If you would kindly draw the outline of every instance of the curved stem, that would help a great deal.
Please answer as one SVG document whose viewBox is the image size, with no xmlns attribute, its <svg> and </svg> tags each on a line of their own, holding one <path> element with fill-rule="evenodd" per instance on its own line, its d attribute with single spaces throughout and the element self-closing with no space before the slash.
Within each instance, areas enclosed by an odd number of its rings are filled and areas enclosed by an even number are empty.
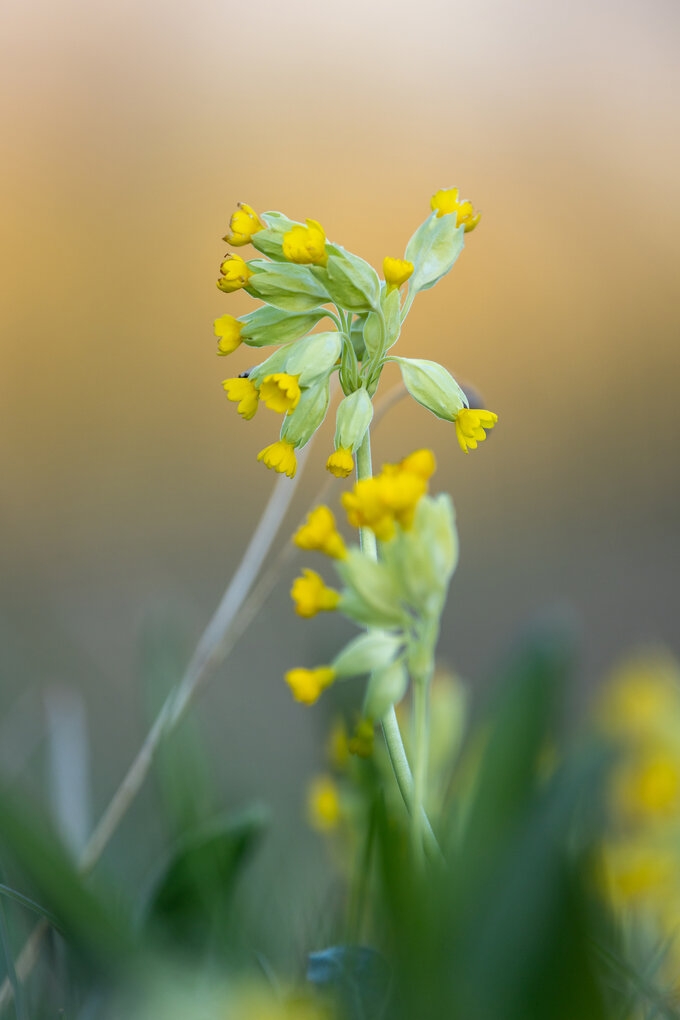
<svg viewBox="0 0 680 1020">
<path fill-rule="evenodd" d="M 408 811 L 414 819 L 413 825 L 418 834 L 420 848 L 424 847 L 428 857 L 441 860 L 442 854 L 428 818 L 423 807 L 423 789 L 418 797 L 394 707 L 392 705 L 380 721 L 388 753 L 399 789 Z M 363 441 L 357 451 L 356 462 L 357 478 L 360 480 L 372 477 L 372 465 L 370 443 L 370 430 L 367 430 Z M 374 559 L 378 559 L 377 544 L 374 532 L 369 528 L 360 528 L 361 549 Z M 426 777 L 426 769 L 420 771 L 423 776 L 422 783 Z M 425 690 L 427 696 L 427 684 Z"/>
</svg>

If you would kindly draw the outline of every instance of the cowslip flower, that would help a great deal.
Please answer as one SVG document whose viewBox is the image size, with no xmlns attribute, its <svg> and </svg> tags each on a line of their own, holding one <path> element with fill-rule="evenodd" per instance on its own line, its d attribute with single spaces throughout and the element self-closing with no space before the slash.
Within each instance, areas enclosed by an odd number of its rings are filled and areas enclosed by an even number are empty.
<svg viewBox="0 0 680 1020">
<path fill-rule="evenodd" d="M 336 608 L 340 597 L 339 593 L 333 589 L 326 586 L 319 574 L 312 570 L 305 568 L 301 577 L 296 578 L 292 586 L 290 594 L 295 604 L 295 610 L 298 615 L 305 618 L 311 618 L 321 611 L 331 611 Z"/>
<path fill-rule="evenodd" d="M 369 527 L 380 541 L 389 541 L 394 534 L 396 521 L 405 531 L 413 525 L 416 506 L 427 490 L 427 482 L 434 469 L 434 455 L 429 451 L 423 450 L 411 455 L 415 470 L 409 470 L 408 457 L 398 465 L 386 465 L 381 473 L 375 477 L 358 481 L 351 492 L 343 494 L 342 501 L 350 524 L 355 527 Z"/>
<path fill-rule="evenodd" d="M 292 669 L 285 674 L 285 680 L 292 692 L 295 700 L 308 705 L 314 704 L 318 699 L 323 691 L 331 685 L 335 678 L 335 672 L 331 667 L 325 666 L 313 669 L 299 668 Z"/>
<path fill-rule="evenodd" d="M 616 772 L 613 781 L 612 798 L 614 805 L 625 818 L 635 818 L 642 821 L 663 817 L 678 817 L 680 813 L 680 757 L 676 751 L 660 746 L 650 748 L 643 754 L 634 756 Z"/>
<path fill-rule="evenodd" d="M 236 377 L 223 380 L 222 384 L 230 401 L 238 403 L 237 412 L 246 420 L 251 420 L 257 411 L 259 395 L 257 388 L 248 377 Z"/>
<path fill-rule="evenodd" d="M 286 373 L 276 373 L 265 376 L 260 386 L 260 397 L 265 405 L 270 409 L 279 413 L 291 413 L 299 403 L 301 392 L 297 376 L 293 376 Z"/>
<path fill-rule="evenodd" d="M 294 536 L 293 541 L 299 548 L 309 551 L 318 551 L 336 559 L 344 559 L 347 553 L 344 541 L 337 530 L 334 516 L 331 510 L 325 505 L 320 505 L 309 513 L 305 522 L 298 530 Z"/>
<path fill-rule="evenodd" d="M 351 526 L 359 528 L 369 527 L 381 541 L 388 541 L 394 534 L 394 520 L 392 515 L 382 499 L 381 479 L 377 476 L 358 481 L 352 492 L 343 493 L 341 500 Z"/>
<path fill-rule="evenodd" d="M 241 343 L 241 333 L 243 326 L 234 316 L 226 314 L 215 320 L 214 325 L 214 329 L 215 335 L 218 339 L 218 355 L 224 356 L 229 354 L 236 350 Z"/>
<path fill-rule="evenodd" d="M 492 430 L 498 420 L 497 414 L 486 410 L 482 410 L 463 408 L 457 415 L 455 419 L 456 434 L 462 450 L 466 453 L 471 449 L 476 449 L 478 443 L 486 438 L 486 430 Z"/>
<path fill-rule="evenodd" d="M 265 226 L 251 207 L 244 203 L 238 203 L 237 209 L 230 218 L 230 230 L 223 239 L 232 246 L 242 246 L 250 242 L 252 235 L 265 228 Z"/>
<path fill-rule="evenodd" d="M 285 474 L 292 479 L 295 476 L 297 465 L 295 454 L 295 447 L 290 443 L 284 440 L 279 440 L 274 443 L 269 445 L 259 452 L 257 460 L 263 462 L 267 468 L 273 469 L 278 473 Z"/>
<path fill-rule="evenodd" d="M 285 258 L 292 262 L 300 264 L 312 264 L 326 267 L 328 256 L 325 249 L 326 237 L 322 226 L 316 220 L 306 219 L 306 226 L 297 224 L 284 234 L 282 242 L 282 248 Z"/>
<path fill-rule="evenodd" d="M 349 476 L 353 469 L 354 463 L 352 455 L 350 450 L 342 447 L 333 452 L 328 459 L 326 465 L 327 470 L 336 477 L 343 478 Z"/>
<path fill-rule="evenodd" d="M 414 266 L 412 262 L 396 258 L 389 257 L 385 257 L 383 261 L 383 273 L 387 286 L 387 292 L 400 288 L 410 277 L 414 270 Z"/>
<path fill-rule="evenodd" d="M 337 784 L 329 775 L 321 775 L 313 779 L 309 786 L 307 794 L 307 817 L 310 825 L 318 831 L 329 832 L 336 828 L 340 819 L 341 811 L 339 794 Z"/>
<path fill-rule="evenodd" d="M 395 467 L 397 471 L 405 471 L 417 475 L 427 482 L 436 470 L 436 461 L 433 452 L 425 448 L 415 451 L 400 461 Z M 382 471 L 386 471 L 389 465 L 385 465 Z"/>
<path fill-rule="evenodd" d="M 472 204 L 467 200 L 459 200 L 459 188 L 450 188 L 448 189 L 441 189 L 432 196 L 431 203 L 432 210 L 437 212 L 437 218 L 456 212 L 458 227 L 463 225 L 466 233 L 472 231 L 480 221 L 481 213 L 475 213 Z"/>
<path fill-rule="evenodd" d="M 222 275 L 217 282 L 218 288 L 224 292 L 229 293 L 234 292 L 246 286 L 250 278 L 253 274 L 244 259 L 236 255 L 228 254 L 219 267 Z"/>
<path fill-rule="evenodd" d="M 385 506 L 404 530 L 409 530 L 413 523 L 416 506 L 427 490 L 427 481 L 417 474 L 405 470 L 393 475 L 389 474 L 380 477 L 380 496 Z"/>
</svg>

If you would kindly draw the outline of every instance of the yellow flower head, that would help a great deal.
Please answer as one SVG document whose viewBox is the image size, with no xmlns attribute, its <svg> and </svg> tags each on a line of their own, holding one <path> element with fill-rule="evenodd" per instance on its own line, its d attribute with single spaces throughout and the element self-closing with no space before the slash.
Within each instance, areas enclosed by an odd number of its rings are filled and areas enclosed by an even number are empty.
<svg viewBox="0 0 680 1020">
<path fill-rule="evenodd" d="M 344 493 L 341 498 L 350 525 L 357 528 L 370 527 L 381 541 L 388 541 L 394 535 L 394 521 L 393 516 L 383 499 L 383 490 L 380 476 L 361 480 L 356 483 L 352 492 Z"/>
<path fill-rule="evenodd" d="M 279 440 L 261 450 L 257 458 L 258 461 L 263 461 L 267 468 L 272 468 L 278 473 L 286 474 L 290 479 L 295 476 L 297 465 L 295 454 L 295 447 L 290 443 L 284 440 Z"/>
<path fill-rule="evenodd" d="M 283 254 L 289 261 L 300 264 L 311 264 L 326 266 L 328 260 L 328 256 L 325 249 L 326 239 L 325 233 L 321 225 L 316 220 L 306 219 L 306 226 L 297 224 L 284 234 L 282 242 Z"/>
<path fill-rule="evenodd" d="M 260 397 L 267 407 L 278 413 L 291 413 L 297 405 L 300 399 L 301 392 L 298 382 L 298 377 L 283 373 L 274 373 L 266 376 L 260 386 Z"/>
<path fill-rule="evenodd" d="M 491 430 L 498 421 L 498 417 L 495 413 L 488 411 L 463 408 L 457 415 L 455 420 L 456 434 L 462 450 L 466 453 L 471 449 L 476 449 L 477 443 L 483 441 L 486 437 L 486 430 Z"/>
<path fill-rule="evenodd" d="M 301 577 L 296 578 L 291 589 L 291 596 L 295 604 L 295 610 L 300 617 L 310 618 L 314 616 L 320 611 L 331 611 L 336 608 L 340 597 L 339 593 L 333 589 L 326 586 L 320 576 L 315 572 L 309 569 L 305 569 Z"/>
<path fill-rule="evenodd" d="M 229 293 L 239 290 L 246 286 L 250 278 L 253 274 L 244 259 L 239 256 L 228 254 L 221 264 L 220 269 L 222 276 L 217 282 L 218 288 L 224 292 Z"/>
<path fill-rule="evenodd" d="M 670 720 L 680 717 L 680 672 L 673 658 L 664 652 L 651 651 L 642 653 L 630 658 L 616 670 L 606 687 L 598 708 L 598 716 L 603 729 L 609 733 L 631 740 L 637 740 L 662 731 Z"/>
<path fill-rule="evenodd" d="M 318 551 L 337 559 L 343 559 L 346 555 L 346 548 L 342 537 L 337 530 L 334 516 L 330 509 L 323 504 L 310 512 L 305 523 L 297 531 L 293 540 L 298 547 L 309 551 Z"/>
<path fill-rule="evenodd" d="M 354 733 L 349 742 L 349 749 L 350 753 L 359 757 L 366 758 L 370 757 L 373 751 L 374 741 L 374 726 L 372 720 L 366 719 L 361 719 L 356 726 Z"/>
<path fill-rule="evenodd" d="M 677 872 L 677 861 L 674 855 L 666 848 L 649 843 L 628 841 L 605 844 L 602 865 L 604 885 L 617 908 L 643 903 L 659 905 L 667 900 Z"/>
<path fill-rule="evenodd" d="M 295 699 L 302 703 L 310 705 L 315 703 L 323 691 L 332 684 L 335 678 L 335 671 L 330 667 L 318 667 L 314 669 L 296 668 L 289 671 L 285 674 L 285 680 L 292 692 Z"/>
<path fill-rule="evenodd" d="M 218 338 L 218 354 L 223 356 L 231 353 L 238 348 L 241 343 L 241 333 L 243 326 L 234 316 L 226 314 L 215 320 L 214 325 L 215 336 Z"/>
<path fill-rule="evenodd" d="M 350 450 L 341 447 L 328 457 L 326 465 L 327 470 L 336 477 L 346 477 L 352 472 L 354 465 L 353 457 Z"/>
<path fill-rule="evenodd" d="M 310 783 L 307 794 L 307 815 L 310 825 L 318 831 L 327 832 L 337 828 L 341 813 L 340 799 L 337 784 L 329 775 L 322 775 L 317 777 Z"/>
<path fill-rule="evenodd" d="M 475 213 L 472 204 L 467 200 L 459 200 L 459 189 L 455 188 L 441 189 L 431 198 L 431 209 L 437 211 L 437 218 L 456 212 L 457 218 L 457 227 L 464 225 L 465 232 L 470 232 L 475 228 L 481 217 L 481 213 Z"/>
<path fill-rule="evenodd" d="M 346 768 L 349 758 L 349 740 L 346 726 L 342 717 L 338 717 L 334 722 L 329 733 L 326 750 L 328 759 L 331 765 L 338 771 L 342 771 Z"/>
<path fill-rule="evenodd" d="M 649 748 L 640 754 L 634 755 L 615 773 L 613 783 L 613 804 L 625 817 L 639 820 L 676 816 L 680 815 L 680 753 L 661 746 Z"/>
<path fill-rule="evenodd" d="M 403 471 L 396 475 L 384 475 L 378 479 L 380 486 L 380 495 L 384 505 L 390 512 L 398 523 L 407 531 L 413 524 L 416 506 L 427 490 L 427 481 L 417 474 L 407 471 Z"/>
<path fill-rule="evenodd" d="M 385 257 L 383 263 L 383 272 L 384 278 L 387 284 L 387 292 L 400 288 L 410 277 L 414 270 L 414 265 L 410 261 L 389 257 Z"/>
<path fill-rule="evenodd" d="M 223 239 L 232 246 L 242 246 L 250 242 L 252 235 L 265 228 L 265 225 L 251 207 L 244 203 L 238 203 L 237 209 L 232 215 L 230 221 L 230 230 Z"/>
<path fill-rule="evenodd" d="M 436 470 L 436 461 L 433 452 L 428 449 L 422 449 L 413 452 L 401 461 L 397 467 L 401 470 L 417 475 L 425 481 L 429 480 Z"/>
<path fill-rule="evenodd" d="M 258 405 L 258 391 L 256 387 L 250 379 L 246 377 L 237 377 L 223 380 L 222 384 L 230 401 L 238 402 L 237 411 L 244 419 L 248 420 L 252 419 L 256 412 Z"/>
</svg>

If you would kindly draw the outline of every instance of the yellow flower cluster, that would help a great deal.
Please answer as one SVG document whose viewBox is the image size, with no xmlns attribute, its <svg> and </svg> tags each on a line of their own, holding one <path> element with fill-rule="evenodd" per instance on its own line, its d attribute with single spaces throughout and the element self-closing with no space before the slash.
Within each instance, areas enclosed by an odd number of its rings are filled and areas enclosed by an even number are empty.
<svg viewBox="0 0 680 1020">
<path fill-rule="evenodd" d="M 417 504 L 427 491 L 428 481 L 436 468 L 434 456 L 430 450 L 422 450 L 414 453 L 396 465 L 385 465 L 381 473 L 375 477 L 358 481 L 352 492 L 343 494 L 342 500 L 350 525 L 360 528 L 369 527 L 381 541 L 388 541 L 395 534 L 395 523 L 407 530 L 412 526 Z"/>
<path fill-rule="evenodd" d="M 471 202 L 459 199 L 459 188 L 450 188 L 437 191 L 431 200 L 431 207 L 433 211 L 437 210 L 437 218 L 456 212 L 457 218 L 457 226 L 463 225 L 466 233 L 472 231 L 480 221 L 481 213 L 475 213 Z"/>
</svg>

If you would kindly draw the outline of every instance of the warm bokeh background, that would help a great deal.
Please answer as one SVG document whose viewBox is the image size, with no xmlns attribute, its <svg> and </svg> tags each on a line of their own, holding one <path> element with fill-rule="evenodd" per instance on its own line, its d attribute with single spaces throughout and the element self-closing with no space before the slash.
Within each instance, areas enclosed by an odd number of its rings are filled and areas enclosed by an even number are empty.
<svg viewBox="0 0 680 1020">
<path fill-rule="evenodd" d="M 484 215 L 450 278 L 417 300 L 402 341 L 402 353 L 441 359 L 460 380 L 473 383 L 501 418 L 497 431 L 472 457 L 462 456 L 450 428 L 406 402 L 382 423 L 375 439 L 375 457 L 394 459 L 420 444 L 433 445 L 439 460 L 438 486 L 452 490 L 459 518 L 463 556 L 448 605 L 441 652 L 465 674 L 483 683 L 519 628 L 548 607 L 569 607 L 582 631 L 584 687 L 632 644 L 658 639 L 677 647 L 679 363 L 678 344 L 679 112 L 678 7 L 666 1 L 577 0 L 569 5 L 348 0 L 337 5 L 307 1 L 88 4 L 85 0 L 36 1 L 6 7 L 0 44 L 3 229 L 0 269 L 3 287 L 0 422 L 2 565 L 2 758 L 14 771 L 42 769 L 43 694 L 56 686 L 83 692 L 93 755 L 93 811 L 99 810 L 140 741 L 145 723 L 138 648 L 149 619 L 165 621 L 190 648 L 216 602 L 274 480 L 254 456 L 274 436 L 275 420 L 265 412 L 246 425 L 226 400 L 219 381 L 249 365 L 247 349 L 226 363 L 216 359 L 211 320 L 227 310 L 242 314 L 251 300 L 219 293 L 214 285 L 229 215 L 238 200 L 322 221 L 330 237 L 381 265 L 383 254 L 399 255 L 438 187 L 458 184 Z M 280 679 L 284 668 L 328 657 L 342 629 L 332 621 L 296 622 L 287 600 L 288 573 L 200 705 L 224 802 L 256 794 L 298 812 L 303 779 L 318 767 L 325 712 L 294 705 Z M 327 426 L 296 503 L 297 516 L 318 485 L 331 433 Z M 148 790 L 134 817 L 154 829 Z M 139 871 L 148 867 L 148 849 L 137 846 Z"/>
</svg>

